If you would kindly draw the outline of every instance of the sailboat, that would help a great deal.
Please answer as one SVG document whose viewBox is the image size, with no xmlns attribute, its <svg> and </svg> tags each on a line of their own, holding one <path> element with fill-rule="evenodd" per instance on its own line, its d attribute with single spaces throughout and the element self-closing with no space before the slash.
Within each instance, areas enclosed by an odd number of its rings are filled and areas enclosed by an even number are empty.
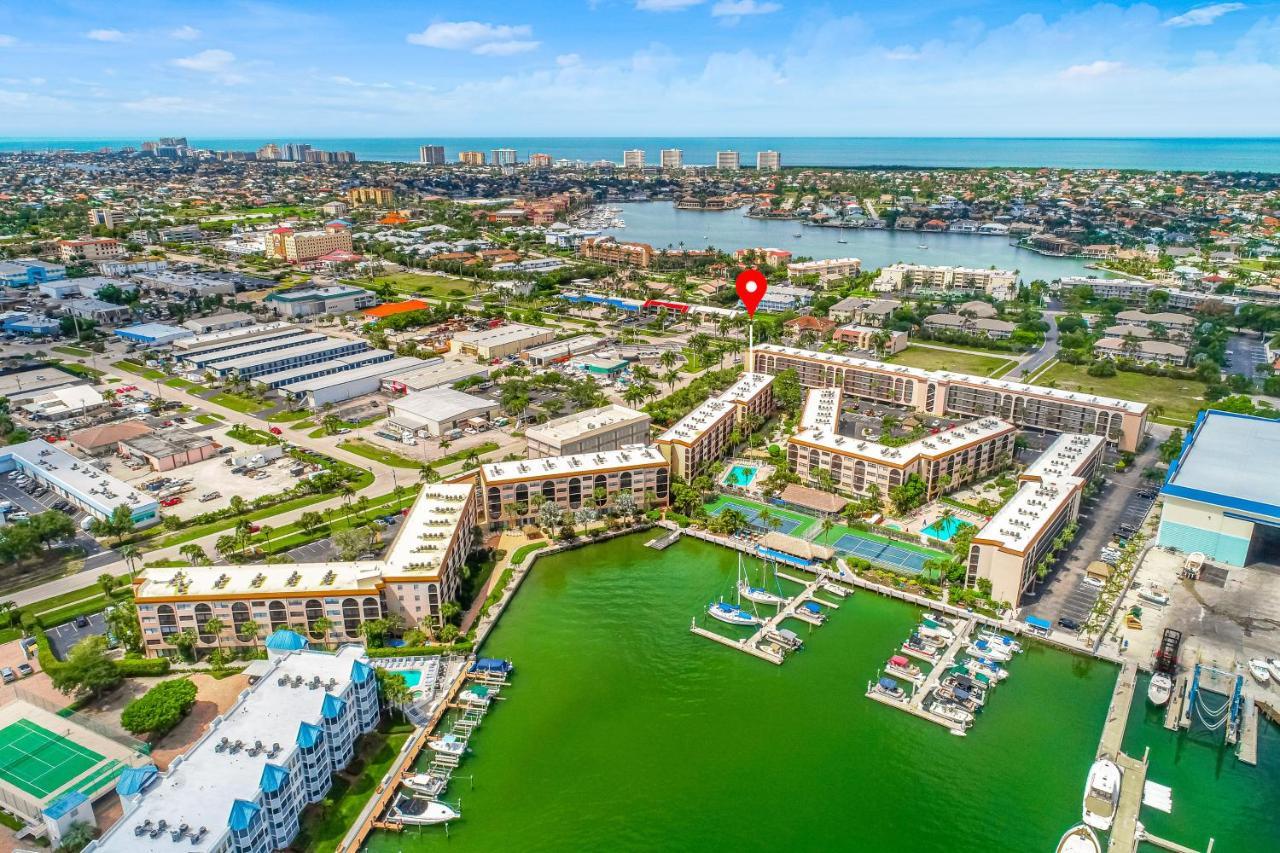
<svg viewBox="0 0 1280 853">
<path fill-rule="evenodd" d="M 1098 839 L 1090 827 L 1083 824 L 1078 824 L 1067 831 L 1060 840 L 1056 848 L 1056 853 L 1100 853 L 1101 849 Z"/>
<path fill-rule="evenodd" d="M 1148 689 L 1148 701 L 1157 706 L 1163 706 L 1168 702 L 1172 692 L 1173 683 L 1169 676 L 1163 673 L 1155 673 L 1150 681 Z"/>
<path fill-rule="evenodd" d="M 727 624 L 752 627 L 763 623 L 764 620 L 736 605 L 728 603 L 722 600 L 709 604 L 707 612 L 710 617 Z"/>
<path fill-rule="evenodd" d="M 755 603 L 780 606 L 786 603 L 787 599 L 780 595 L 770 592 L 762 587 L 755 587 L 751 585 L 747 577 L 741 554 L 738 556 L 738 591 L 741 598 L 745 598 Z"/>
</svg>

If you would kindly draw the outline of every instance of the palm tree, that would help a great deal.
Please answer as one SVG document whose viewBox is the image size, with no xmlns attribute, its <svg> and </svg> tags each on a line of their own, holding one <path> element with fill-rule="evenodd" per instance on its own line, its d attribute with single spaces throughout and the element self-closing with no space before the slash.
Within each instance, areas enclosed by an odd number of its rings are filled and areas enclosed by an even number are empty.
<svg viewBox="0 0 1280 853">
<path fill-rule="evenodd" d="M 328 636 L 333 627 L 333 621 L 326 616 L 321 616 L 313 621 L 310 627 L 310 631 L 314 634 L 318 633 L 321 637 L 322 641 L 326 648 L 328 647 Z"/>
<path fill-rule="evenodd" d="M 129 568 L 130 576 L 132 582 L 135 569 L 135 562 L 142 556 L 140 551 L 134 544 L 128 544 L 118 548 L 118 553 L 126 562 Z"/>
<path fill-rule="evenodd" d="M 223 621 L 216 617 L 212 617 L 205 622 L 201 628 L 200 633 L 213 635 L 215 644 L 220 648 L 221 637 L 221 633 L 225 627 Z"/>
<path fill-rule="evenodd" d="M 209 559 L 206 552 L 200 545 L 193 543 L 189 543 L 180 547 L 179 552 L 187 561 L 193 565 L 205 565 L 209 563 Z"/>
<path fill-rule="evenodd" d="M 238 630 L 238 636 L 242 639 L 252 643 L 256 652 L 258 638 L 261 634 L 262 628 L 258 622 L 251 620 L 241 624 Z"/>
</svg>

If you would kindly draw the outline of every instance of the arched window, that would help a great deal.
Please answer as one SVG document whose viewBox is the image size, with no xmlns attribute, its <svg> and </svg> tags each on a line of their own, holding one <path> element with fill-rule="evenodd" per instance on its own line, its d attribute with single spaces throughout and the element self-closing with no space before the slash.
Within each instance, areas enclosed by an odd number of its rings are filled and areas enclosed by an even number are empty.
<svg viewBox="0 0 1280 853">
<path fill-rule="evenodd" d="M 197 630 L 201 640 L 204 642 L 212 642 L 214 639 L 214 635 L 206 630 L 204 626 L 213 616 L 211 607 L 205 603 L 196 604 L 195 611 L 195 615 Z"/>
<path fill-rule="evenodd" d="M 816 475 L 816 471 L 820 468 L 821 458 L 819 451 L 814 448 L 810 448 L 808 462 L 810 470 L 808 475 L 812 477 Z"/>
<path fill-rule="evenodd" d="M 314 599 L 309 599 L 305 605 L 305 612 L 307 628 L 313 637 L 320 637 L 322 632 L 318 631 L 313 627 L 315 622 L 324 617 L 324 612 L 322 603 L 318 600 Z"/>
<path fill-rule="evenodd" d="M 624 472 L 620 475 L 619 482 L 619 489 L 622 491 L 631 491 L 633 481 L 631 472 Z"/>
<path fill-rule="evenodd" d="M 495 519 L 500 518 L 502 513 L 501 490 L 495 486 L 490 486 L 487 491 L 487 500 L 488 514 L 491 519 Z"/>
<path fill-rule="evenodd" d="M 380 618 L 382 614 L 382 609 L 378 599 L 373 597 L 366 597 L 363 601 L 363 606 L 364 620 L 368 621 Z"/>
<path fill-rule="evenodd" d="M 268 608 L 271 628 L 272 631 L 287 627 L 288 625 L 287 613 L 285 605 L 279 601 L 271 601 Z"/>
<path fill-rule="evenodd" d="M 541 489 L 541 493 L 547 502 L 555 502 L 556 496 L 556 490 L 554 482 L 550 480 L 547 480 L 542 483 Z"/>
<path fill-rule="evenodd" d="M 864 488 L 866 480 L 866 465 L 864 461 L 860 460 L 856 460 L 854 464 L 853 473 L 853 491 L 862 492 Z"/>
<path fill-rule="evenodd" d="M 157 607 L 157 615 L 162 635 L 166 635 L 175 633 L 179 630 L 174 609 L 170 605 L 164 604 Z"/>
<path fill-rule="evenodd" d="M 658 498 L 662 500 L 666 500 L 668 489 L 668 470 L 665 468 L 659 468 L 656 475 L 656 485 L 655 492 Z"/>
<path fill-rule="evenodd" d="M 593 487 L 593 495 L 596 506 L 602 506 L 608 501 L 607 486 L 607 478 L 603 475 L 598 475 L 594 478 Z M 599 492 L 603 489 L 603 493 Z"/>
<path fill-rule="evenodd" d="M 529 490 L 527 485 L 523 483 L 516 485 L 515 494 L 515 500 L 519 503 L 527 503 L 529 499 Z"/>
<path fill-rule="evenodd" d="M 361 621 L 359 603 L 353 598 L 345 598 L 342 603 L 343 628 L 347 635 L 353 637 L 357 636 L 359 632 Z"/>
<path fill-rule="evenodd" d="M 581 482 L 579 478 L 575 477 L 569 480 L 568 487 L 568 502 L 571 509 L 578 509 L 581 505 L 582 500 L 581 491 Z"/>
<path fill-rule="evenodd" d="M 238 637 L 241 633 L 241 627 L 245 624 L 250 621 L 250 610 L 247 604 L 243 602 L 234 602 L 231 608 L 233 633 Z"/>
</svg>

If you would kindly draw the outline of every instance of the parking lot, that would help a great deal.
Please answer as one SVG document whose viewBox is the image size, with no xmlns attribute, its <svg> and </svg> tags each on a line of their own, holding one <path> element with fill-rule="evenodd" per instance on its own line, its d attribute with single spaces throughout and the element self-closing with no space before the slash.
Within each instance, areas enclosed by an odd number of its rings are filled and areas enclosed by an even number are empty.
<svg viewBox="0 0 1280 853">
<path fill-rule="evenodd" d="M 1234 335 L 1229 338 L 1227 346 L 1228 353 L 1227 357 L 1228 363 L 1225 369 L 1227 373 L 1239 373 L 1251 378 L 1255 378 L 1258 366 L 1267 362 L 1265 346 L 1261 339 L 1245 335 Z"/>
<path fill-rule="evenodd" d="M 29 494 L 6 477 L 0 477 L 0 500 L 9 501 L 17 511 L 22 511 L 32 515 L 51 510 L 62 498 L 51 490 L 39 496 Z M 96 565 L 102 562 L 101 555 L 109 553 L 92 537 L 78 527 L 87 514 L 73 506 L 67 512 L 77 524 L 77 532 L 75 538 L 76 543 L 82 547 L 89 558 L 86 562 L 86 569 L 91 564 Z"/>
<path fill-rule="evenodd" d="M 106 635 L 107 629 L 103 613 L 96 613 L 87 617 L 86 625 L 80 626 L 76 625 L 74 621 L 56 626 L 46 631 L 54 655 L 60 660 L 64 660 L 71 649 L 82 640 L 91 636 Z"/>
</svg>

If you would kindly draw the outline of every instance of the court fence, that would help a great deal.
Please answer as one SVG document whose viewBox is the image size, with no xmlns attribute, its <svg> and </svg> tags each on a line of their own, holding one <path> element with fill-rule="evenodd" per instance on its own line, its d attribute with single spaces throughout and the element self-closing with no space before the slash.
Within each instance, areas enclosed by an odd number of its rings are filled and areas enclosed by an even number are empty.
<svg viewBox="0 0 1280 853">
<path fill-rule="evenodd" d="M 20 700 L 61 717 L 74 724 L 94 732 L 140 755 L 150 755 L 151 745 L 143 741 L 132 738 L 83 714 L 70 710 L 39 695 L 15 685 L 11 685 L 6 688 L 12 698 Z"/>
<path fill-rule="evenodd" d="M 41 820 L 42 803 L 34 798 L 6 786 L 0 788 L 0 807 L 23 820 L 34 825 Z"/>
</svg>

